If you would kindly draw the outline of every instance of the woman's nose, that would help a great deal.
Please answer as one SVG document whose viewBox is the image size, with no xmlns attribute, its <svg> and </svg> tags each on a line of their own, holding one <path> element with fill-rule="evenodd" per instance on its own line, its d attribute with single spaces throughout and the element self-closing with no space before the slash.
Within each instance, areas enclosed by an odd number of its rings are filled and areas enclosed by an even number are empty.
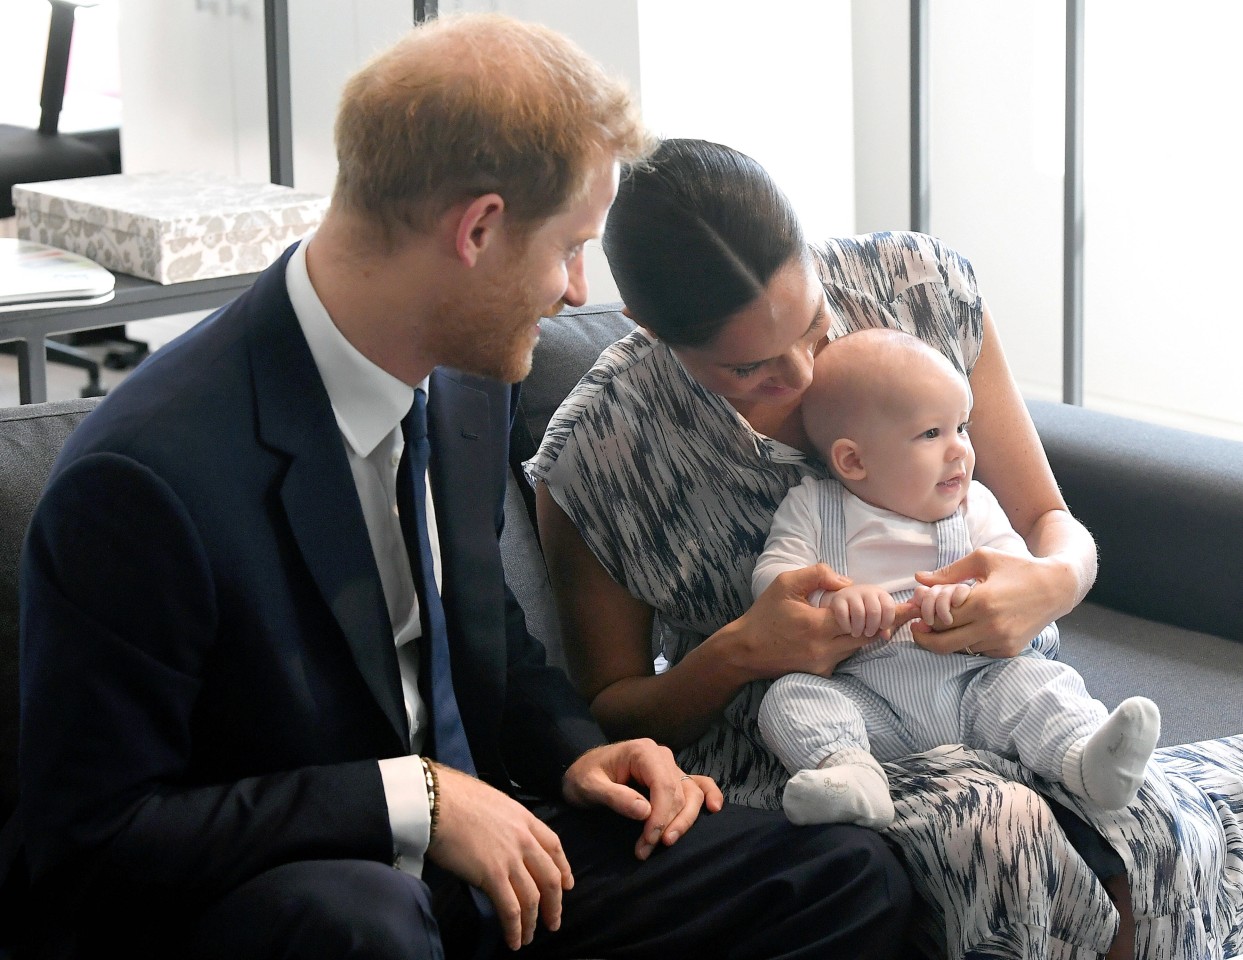
<svg viewBox="0 0 1243 960">
<path fill-rule="evenodd" d="M 782 385 L 801 392 L 811 383 L 814 360 L 814 354 L 811 348 L 802 344 L 798 344 L 784 357 L 777 376 Z"/>
</svg>

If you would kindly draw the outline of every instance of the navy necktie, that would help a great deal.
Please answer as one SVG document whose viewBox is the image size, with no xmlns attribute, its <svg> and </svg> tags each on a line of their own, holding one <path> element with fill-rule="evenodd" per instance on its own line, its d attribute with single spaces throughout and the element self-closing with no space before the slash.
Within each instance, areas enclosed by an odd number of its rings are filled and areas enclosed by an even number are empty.
<svg viewBox="0 0 1243 960">
<path fill-rule="evenodd" d="M 426 396 L 422 389 L 416 389 L 413 407 L 402 422 L 405 446 L 397 477 L 399 518 L 410 558 L 414 582 L 419 596 L 422 637 L 420 644 L 420 690 L 431 715 L 431 741 L 425 744 L 424 752 L 444 764 L 472 775 L 476 772 L 453 689 L 446 621 L 435 578 L 426 514 L 426 481 L 431 447 L 427 435 Z"/>
<path fill-rule="evenodd" d="M 419 597 L 421 626 L 419 682 L 420 693 L 431 714 L 431 735 L 424 744 L 423 753 L 448 766 L 472 775 L 476 772 L 452 684 L 447 628 L 442 602 L 436 585 L 427 518 L 427 470 L 430 458 L 430 445 L 427 433 L 426 395 L 422 389 L 416 389 L 411 410 L 402 422 L 405 445 L 397 476 L 399 518 L 410 558 L 413 578 Z M 474 956 L 481 958 L 494 955 L 499 939 L 499 931 L 491 901 L 480 889 L 470 886 L 469 893 L 482 922 Z M 433 882 L 438 872 L 436 865 L 429 862 L 424 867 L 424 879 Z"/>
</svg>

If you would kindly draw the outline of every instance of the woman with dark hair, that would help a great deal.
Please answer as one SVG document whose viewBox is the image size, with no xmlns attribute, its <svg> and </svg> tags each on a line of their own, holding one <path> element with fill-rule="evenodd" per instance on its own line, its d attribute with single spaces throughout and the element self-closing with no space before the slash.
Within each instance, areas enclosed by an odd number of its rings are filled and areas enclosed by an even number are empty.
<svg viewBox="0 0 1243 960">
<path fill-rule="evenodd" d="M 624 176 L 603 242 L 615 279 L 638 329 L 608 349 L 555 415 L 527 472 L 537 489 L 540 531 L 561 615 L 571 673 L 605 730 L 615 737 L 650 736 L 675 748 L 683 768 L 714 776 L 731 802 L 778 808 L 787 773 L 763 743 L 755 719 L 769 681 L 790 671 L 824 674 L 870 638 L 839 635 L 830 612 L 809 606 L 806 595 L 846 582 L 824 564 L 782 575 L 751 605 L 750 575 L 785 491 L 824 467 L 812 458 L 798 411 L 816 352 L 826 340 L 868 326 L 900 327 L 933 345 L 970 378 L 977 412 L 972 428 L 979 478 L 992 488 L 1034 555 L 1029 560 L 982 550 L 921 579 L 928 583 L 978 581 L 950 629 L 933 633 L 916 624 L 921 644 L 947 654 L 966 649 L 996 657 L 1011 656 L 1083 598 L 1095 577 L 1095 543 L 1066 508 L 1011 375 L 969 262 L 933 238 L 916 234 L 877 234 L 807 246 L 790 203 L 758 164 L 731 148 L 696 140 L 670 140 Z M 1206 747 L 1164 751 L 1135 803 L 1123 811 L 1103 812 L 993 754 L 949 746 L 887 765 L 897 815 L 886 835 L 902 849 L 915 886 L 930 907 L 922 929 L 934 954 L 952 957 L 1219 957 L 1243 946 L 1243 755 Z"/>
<path fill-rule="evenodd" d="M 798 218 L 784 195 L 754 160 L 737 151 L 701 141 L 664 140 L 651 164 L 629 172 L 619 189 L 625 198 L 611 208 L 602 245 L 631 315 L 646 317 L 645 325 L 673 347 L 698 347 L 712 340 L 725 318 L 763 294 L 765 285 L 776 271 L 792 262 L 809 259 Z"/>
</svg>

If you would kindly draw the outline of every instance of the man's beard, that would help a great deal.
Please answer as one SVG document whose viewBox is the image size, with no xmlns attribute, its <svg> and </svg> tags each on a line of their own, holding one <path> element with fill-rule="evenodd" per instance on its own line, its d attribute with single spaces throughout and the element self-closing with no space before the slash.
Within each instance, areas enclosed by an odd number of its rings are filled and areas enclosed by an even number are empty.
<svg viewBox="0 0 1243 960">
<path fill-rule="evenodd" d="M 551 305 L 538 303 L 531 283 L 520 264 L 503 271 L 499 276 L 471 292 L 467 302 L 456 300 L 443 303 L 438 312 L 435 353 L 440 362 L 464 371 L 508 383 L 517 383 L 530 373 L 532 354 L 537 337 L 534 326 Z"/>
</svg>

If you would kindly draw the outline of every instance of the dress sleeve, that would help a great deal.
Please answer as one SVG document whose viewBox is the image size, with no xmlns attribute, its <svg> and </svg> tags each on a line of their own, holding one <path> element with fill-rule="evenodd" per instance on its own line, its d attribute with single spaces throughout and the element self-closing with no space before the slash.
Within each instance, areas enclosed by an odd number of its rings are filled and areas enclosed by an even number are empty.
<svg viewBox="0 0 1243 960">
<path fill-rule="evenodd" d="M 967 259 L 935 237 L 911 232 L 893 232 L 830 240 L 813 249 L 814 258 L 833 312 L 838 316 L 830 334 L 836 337 L 852 330 L 878 326 L 903 328 L 943 352 L 965 375 L 969 375 L 979 355 L 983 330 L 983 303 L 972 265 Z"/>
<path fill-rule="evenodd" d="M 619 504 L 644 502 L 636 476 L 637 440 L 632 424 L 650 420 L 646 398 L 652 394 L 645 381 L 650 375 L 641 361 L 653 344 L 641 331 L 636 331 L 606 349 L 597 362 L 552 415 L 536 455 L 524 464 L 525 474 L 532 486 L 543 482 L 556 503 L 567 513 L 586 543 L 615 581 L 627 585 L 625 555 L 620 546 L 627 535 Z"/>
</svg>

